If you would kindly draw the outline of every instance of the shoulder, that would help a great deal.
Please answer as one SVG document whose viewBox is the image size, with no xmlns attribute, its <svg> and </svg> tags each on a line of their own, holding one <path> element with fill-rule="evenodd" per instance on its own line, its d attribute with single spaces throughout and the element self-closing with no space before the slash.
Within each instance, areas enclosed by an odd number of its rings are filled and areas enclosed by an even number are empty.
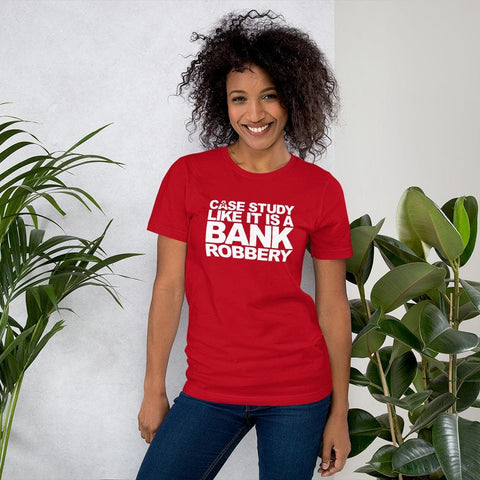
<svg viewBox="0 0 480 480">
<path fill-rule="evenodd" d="M 220 161 L 224 158 L 224 152 L 226 147 L 219 147 L 219 148 L 193 153 L 181 157 L 172 165 L 179 164 L 187 168 L 203 167 L 214 166 Z"/>
<path fill-rule="evenodd" d="M 168 167 L 165 177 L 178 178 L 182 178 L 186 179 L 191 177 L 195 177 L 199 175 L 211 175 L 221 167 L 223 157 L 222 148 L 218 148 L 210 150 L 188 154 L 179 158 Z"/>
<path fill-rule="evenodd" d="M 305 183 L 312 186 L 316 188 L 327 187 L 332 187 L 339 186 L 338 180 L 328 171 L 322 167 L 316 164 L 309 161 L 304 160 L 296 156 L 297 170 Z"/>
</svg>

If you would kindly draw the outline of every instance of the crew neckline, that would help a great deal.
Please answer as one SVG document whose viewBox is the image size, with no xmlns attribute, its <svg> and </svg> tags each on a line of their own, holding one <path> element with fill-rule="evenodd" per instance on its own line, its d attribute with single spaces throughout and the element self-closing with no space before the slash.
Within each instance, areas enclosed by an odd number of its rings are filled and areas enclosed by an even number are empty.
<svg viewBox="0 0 480 480">
<path fill-rule="evenodd" d="M 245 177 L 259 179 L 264 179 L 284 174 L 284 173 L 289 171 L 293 167 L 296 162 L 296 157 L 292 154 L 290 154 L 290 158 L 286 164 L 279 168 L 275 170 L 268 172 L 252 172 L 244 169 L 236 163 L 233 160 L 228 151 L 228 146 L 223 147 L 224 156 L 231 168 L 232 169 L 239 174 Z"/>
</svg>

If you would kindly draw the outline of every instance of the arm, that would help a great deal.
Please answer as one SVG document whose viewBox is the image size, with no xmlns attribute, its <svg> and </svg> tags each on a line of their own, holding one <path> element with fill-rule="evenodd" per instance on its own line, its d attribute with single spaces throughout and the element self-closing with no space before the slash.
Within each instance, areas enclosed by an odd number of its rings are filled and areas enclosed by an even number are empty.
<svg viewBox="0 0 480 480">
<path fill-rule="evenodd" d="M 329 476 L 335 474 L 343 468 L 350 450 L 350 443 L 347 418 L 348 410 L 348 391 L 350 371 L 351 345 L 351 323 L 349 306 L 346 294 L 345 275 L 345 260 L 320 260 L 313 258 L 315 277 L 315 300 L 318 318 L 328 349 L 331 366 L 333 387 L 330 410 L 323 436 L 323 445 L 321 471 L 323 476 Z"/>
<path fill-rule="evenodd" d="M 165 385 L 166 370 L 171 349 L 177 332 L 184 293 L 184 277 L 186 253 L 186 243 L 182 242 L 159 235 L 157 246 L 157 267 L 148 319 L 146 370 L 144 384 L 144 396 L 138 417 L 139 430 L 143 439 L 149 444 L 169 409 Z"/>
</svg>

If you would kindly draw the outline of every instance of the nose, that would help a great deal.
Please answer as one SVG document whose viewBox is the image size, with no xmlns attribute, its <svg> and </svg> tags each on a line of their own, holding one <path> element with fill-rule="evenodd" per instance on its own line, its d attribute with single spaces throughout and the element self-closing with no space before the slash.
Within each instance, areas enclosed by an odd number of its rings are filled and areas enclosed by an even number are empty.
<svg viewBox="0 0 480 480">
<path fill-rule="evenodd" d="M 253 123 L 257 123 L 261 121 L 264 117 L 264 113 L 263 106 L 261 101 L 255 100 L 256 101 L 252 101 L 248 102 L 247 115 L 248 121 Z"/>
</svg>

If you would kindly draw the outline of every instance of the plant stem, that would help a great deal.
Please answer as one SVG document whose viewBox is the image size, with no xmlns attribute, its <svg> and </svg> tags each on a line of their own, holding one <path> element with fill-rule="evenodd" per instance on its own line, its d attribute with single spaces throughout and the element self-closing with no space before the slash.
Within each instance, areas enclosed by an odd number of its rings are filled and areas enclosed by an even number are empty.
<svg viewBox="0 0 480 480">
<path fill-rule="evenodd" d="M 11 430 L 14 416 L 21 387 L 23 379 L 24 373 L 22 373 L 19 378 L 12 392 L 11 392 L 4 424 L 2 418 L 2 429 L 0 445 L 0 479 L 2 478 L 8 445 Z"/>
<path fill-rule="evenodd" d="M 403 441 L 399 427 L 395 410 L 393 405 L 387 403 L 387 410 L 389 421 L 390 430 L 392 438 L 392 443 L 396 446 L 401 445 Z M 364 285 L 359 274 L 356 277 L 357 285 L 366 317 L 370 320 L 371 314 L 369 306 L 366 298 Z M 374 353 L 382 384 L 382 388 L 385 396 L 391 396 L 388 387 L 386 380 L 386 376 L 382 365 L 380 355 L 378 351 Z"/>
<path fill-rule="evenodd" d="M 449 316 L 450 326 L 456 330 L 459 328 L 459 311 L 460 293 L 459 270 L 459 263 L 458 260 L 453 262 L 452 268 L 454 273 L 454 292 L 450 294 L 450 309 Z M 449 392 L 456 396 L 457 396 L 457 354 L 449 354 L 449 376 L 448 380 L 449 384 Z M 457 414 L 456 401 L 449 410 L 452 414 Z"/>
<path fill-rule="evenodd" d="M 369 321 L 371 316 L 370 308 L 369 307 L 367 300 L 366 302 L 366 297 L 364 284 L 360 275 L 355 276 L 357 284 L 357 287 L 359 291 L 360 297 L 364 311 L 366 318 L 367 316 L 367 321 Z"/>
<path fill-rule="evenodd" d="M 428 363 L 422 356 L 421 360 L 422 370 L 422 376 L 424 392 L 428 389 L 429 377 L 428 367 Z M 425 400 L 425 404 L 429 403 L 429 399 Z"/>
</svg>

